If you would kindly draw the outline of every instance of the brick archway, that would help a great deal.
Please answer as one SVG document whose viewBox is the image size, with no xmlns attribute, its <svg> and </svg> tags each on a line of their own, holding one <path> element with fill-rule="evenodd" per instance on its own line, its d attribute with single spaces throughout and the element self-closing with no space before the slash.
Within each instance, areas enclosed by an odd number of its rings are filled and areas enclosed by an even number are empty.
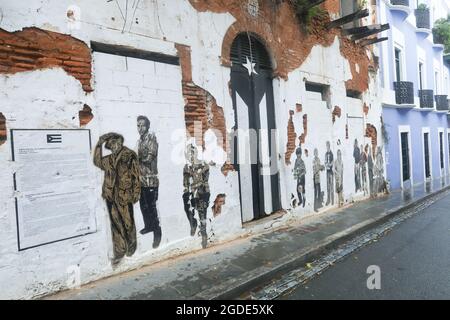
<svg viewBox="0 0 450 320">
<path fill-rule="evenodd" d="M 278 69 L 278 56 L 270 45 L 273 41 L 272 37 L 264 32 L 263 27 L 254 26 L 246 29 L 240 28 L 238 23 L 236 22 L 228 29 L 225 35 L 222 43 L 221 58 L 221 64 L 227 67 L 231 67 L 231 59 L 230 61 L 231 48 L 234 41 L 239 35 L 243 33 L 247 33 L 251 36 L 259 40 L 264 46 L 270 57 L 272 64 L 275 76 L 280 76 Z"/>
</svg>

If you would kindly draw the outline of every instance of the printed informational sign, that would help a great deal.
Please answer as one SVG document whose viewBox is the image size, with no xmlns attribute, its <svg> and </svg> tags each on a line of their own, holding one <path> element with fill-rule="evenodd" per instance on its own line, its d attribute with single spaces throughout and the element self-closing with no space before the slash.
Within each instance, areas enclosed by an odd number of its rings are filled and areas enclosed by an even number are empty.
<svg viewBox="0 0 450 320">
<path fill-rule="evenodd" d="M 96 226 L 94 212 L 94 200 L 92 196 L 92 186 L 96 184 L 92 180 L 90 130 L 23 130 L 15 129 L 11 131 L 12 143 L 12 158 L 15 163 L 15 171 L 14 178 L 18 240 L 19 251 L 91 233 L 96 231 Z"/>
</svg>

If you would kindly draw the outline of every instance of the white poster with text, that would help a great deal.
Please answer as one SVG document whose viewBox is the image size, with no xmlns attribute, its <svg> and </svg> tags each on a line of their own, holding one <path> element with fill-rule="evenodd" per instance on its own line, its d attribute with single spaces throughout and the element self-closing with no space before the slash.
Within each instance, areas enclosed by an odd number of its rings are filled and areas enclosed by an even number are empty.
<svg viewBox="0 0 450 320">
<path fill-rule="evenodd" d="M 90 130 L 12 130 L 13 160 L 17 164 L 14 179 L 16 194 L 16 204 L 19 250 L 22 250 L 95 232 L 96 228 L 93 197 L 91 197 L 93 183 Z"/>
</svg>

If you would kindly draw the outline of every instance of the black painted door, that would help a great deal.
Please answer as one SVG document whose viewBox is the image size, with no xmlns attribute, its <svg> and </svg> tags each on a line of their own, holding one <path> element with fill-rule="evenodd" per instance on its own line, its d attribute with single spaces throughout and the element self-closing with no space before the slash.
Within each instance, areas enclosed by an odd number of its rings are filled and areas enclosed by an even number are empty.
<svg viewBox="0 0 450 320">
<path fill-rule="evenodd" d="M 404 183 L 410 180 L 410 167 L 409 146 L 409 134 L 406 132 L 402 132 L 401 135 L 401 141 L 402 161 L 402 165 L 403 181 Z"/>
<path fill-rule="evenodd" d="M 429 142 L 429 133 L 424 133 L 424 143 L 425 169 L 425 180 L 431 177 L 430 157 Z"/>
<path fill-rule="evenodd" d="M 233 46 L 232 53 L 231 83 L 233 104 L 235 115 L 235 136 L 233 144 L 234 162 L 239 173 L 240 196 L 242 217 L 243 222 L 261 218 L 281 209 L 279 189 L 279 174 L 277 168 L 277 146 L 276 146 L 274 101 L 270 60 L 263 46 L 255 39 L 251 37 L 251 50 L 250 46 L 249 37 L 245 35 L 237 38 Z"/>
</svg>

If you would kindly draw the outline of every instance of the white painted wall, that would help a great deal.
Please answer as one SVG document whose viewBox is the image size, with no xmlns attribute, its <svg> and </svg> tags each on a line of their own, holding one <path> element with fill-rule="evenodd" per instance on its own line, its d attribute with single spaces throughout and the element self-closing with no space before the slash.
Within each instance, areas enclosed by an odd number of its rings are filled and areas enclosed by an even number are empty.
<svg viewBox="0 0 450 320">
<path fill-rule="evenodd" d="M 87 126 L 91 131 L 94 146 L 99 136 L 110 131 L 120 132 L 125 138 L 125 146 L 135 149 L 137 140 L 136 117 L 141 114 L 148 116 L 159 143 L 159 172 L 161 181 L 158 206 L 163 234 L 161 245 L 157 250 L 151 249 L 152 235 L 138 236 L 138 250 L 134 256 L 123 261 L 114 271 L 109 262 L 112 248 L 109 219 L 101 193 L 103 173 L 95 168 L 95 181 L 90 190 L 96 204 L 97 232 L 90 235 L 18 252 L 17 248 L 13 185 L 12 176 L 15 170 L 11 157 L 10 137 L 0 148 L 0 239 L 0 278 L 3 289 L 0 298 L 28 298 L 65 288 L 72 266 L 80 267 L 82 283 L 200 248 L 200 239 L 189 235 L 189 225 L 183 209 L 182 194 L 182 162 L 173 162 L 173 152 L 184 139 L 184 117 L 180 67 L 147 61 L 95 53 L 93 57 L 93 93 L 84 94 L 78 81 L 58 68 L 0 76 L 0 111 L 6 116 L 8 129 L 21 128 L 79 128 L 78 113 L 86 102 L 93 110 L 94 118 Z M 80 0 L 75 3 L 80 9 L 80 20 L 78 26 L 68 22 L 65 11 L 73 2 L 65 0 L 31 0 L 27 2 L 0 0 L 4 16 L 0 26 L 10 32 L 31 26 L 73 35 L 89 44 L 93 41 L 124 45 L 144 50 L 176 55 L 174 43 L 189 45 L 192 49 L 193 81 L 199 86 L 210 92 L 224 111 L 228 131 L 234 126 L 234 113 L 228 88 L 230 69 L 220 65 L 221 48 L 224 35 L 234 20 L 230 14 L 199 13 L 185 0 L 140 1 L 134 17 L 140 24 L 131 24 L 131 17 L 125 25 L 115 3 Z M 279 146 L 280 189 L 282 206 L 297 218 L 312 214 L 312 204 L 303 209 L 292 210 L 290 199 L 296 187 L 292 172 L 296 153 L 291 156 L 292 165 L 288 166 L 284 164 L 289 110 L 295 110 L 296 103 L 303 103 L 303 112 L 294 114 L 294 124 L 297 136 L 303 132 L 302 115 L 308 113 L 308 133 L 305 147 L 309 152 L 309 157 L 304 158 L 307 169 L 306 186 L 308 203 L 313 204 L 312 166 L 313 152 L 317 146 L 322 163 L 327 141 L 331 141 L 335 155 L 338 148 L 342 149 L 345 163 L 344 194 L 347 202 L 362 195 L 354 195 L 353 163 L 353 140 L 369 143 L 361 131 L 345 140 L 346 114 L 362 117 L 363 124 L 370 123 L 379 128 L 381 110 L 380 95 L 374 78 L 371 78 L 369 90 L 363 94 L 362 100 L 348 99 L 345 92 L 345 81 L 351 78 L 349 63 L 340 55 L 339 42 L 337 38 L 329 48 L 315 46 L 303 65 L 289 74 L 289 80 L 274 79 L 275 117 L 280 139 Z M 208 232 L 212 235 L 211 242 L 225 241 L 239 236 L 248 231 L 242 229 L 237 172 L 230 172 L 226 178 L 221 172 L 221 163 L 210 170 L 211 206 L 217 194 L 225 193 L 227 197 L 221 215 L 216 218 L 208 211 Z M 342 108 L 342 116 L 332 125 L 332 109 L 327 108 L 326 103 L 315 99 L 305 91 L 304 79 L 330 85 L 332 108 L 337 105 Z M 142 217 L 137 203 L 135 209 L 137 231 L 142 228 Z M 362 102 L 372 106 L 368 116 L 363 115 Z M 326 192 L 326 180 L 323 172 L 322 189 Z"/>
</svg>

